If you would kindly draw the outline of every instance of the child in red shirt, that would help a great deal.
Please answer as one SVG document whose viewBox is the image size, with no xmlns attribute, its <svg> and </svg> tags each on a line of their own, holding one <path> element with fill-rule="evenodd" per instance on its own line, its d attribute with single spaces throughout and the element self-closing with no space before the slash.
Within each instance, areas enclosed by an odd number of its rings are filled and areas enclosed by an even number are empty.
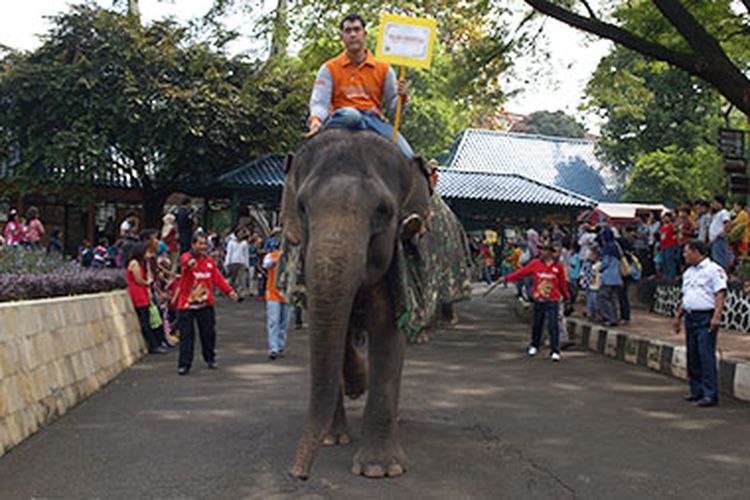
<svg viewBox="0 0 750 500">
<path fill-rule="evenodd" d="M 215 369 L 215 341 L 216 337 L 213 287 L 215 286 L 224 293 L 229 294 L 233 301 L 238 301 L 239 297 L 220 273 L 215 261 L 206 255 L 208 248 L 207 236 L 199 234 L 193 238 L 191 250 L 182 255 L 180 262 L 180 281 L 177 300 L 178 318 L 178 328 L 180 332 L 180 349 L 178 367 L 178 375 L 187 375 L 192 365 L 194 345 L 194 323 L 197 322 L 203 358 L 209 369 Z"/>
<path fill-rule="evenodd" d="M 549 244 L 541 244 L 540 248 L 542 252 L 541 258 L 535 259 L 522 268 L 502 278 L 501 282 L 505 281 L 512 282 L 517 281 L 529 275 L 533 276 L 533 285 L 532 294 L 534 302 L 534 314 L 531 344 L 528 350 L 528 355 L 533 356 L 537 354 L 541 344 L 544 321 L 547 320 L 550 339 L 551 359 L 556 362 L 561 360 L 559 345 L 559 310 L 561 297 L 570 298 L 564 267 L 554 259 L 554 248 Z"/>
</svg>

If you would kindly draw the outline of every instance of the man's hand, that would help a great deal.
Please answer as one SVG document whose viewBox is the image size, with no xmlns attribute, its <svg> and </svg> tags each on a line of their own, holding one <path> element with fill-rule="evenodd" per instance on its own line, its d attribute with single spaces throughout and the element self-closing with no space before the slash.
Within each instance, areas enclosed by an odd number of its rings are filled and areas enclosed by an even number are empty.
<svg viewBox="0 0 750 500">
<path fill-rule="evenodd" d="M 192 258 L 188 260 L 187 263 L 188 268 L 191 268 L 195 266 L 197 262 L 196 261 L 194 258 Z"/>
<path fill-rule="evenodd" d="M 681 322 L 679 317 L 678 317 L 673 324 L 674 334 L 676 335 L 680 335 L 681 331 Z"/>
<path fill-rule="evenodd" d="M 229 295 L 232 300 L 236 302 L 240 301 L 239 300 L 239 297 L 236 291 L 232 290 Z"/>
<path fill-rule="evenodd" d="M 303 138 L 308 139 L 314 136 L 318 133 L 319 133 L 322 127 L 322 123 L 318 120 L 314 120 L 309 123 L 309 130 L 305 135 L 304 133 Z"/>
<path fill-rule="evenodd" d="M 719 332 L 717 331 L 720 329 L 721 323 L 721 317 L 719 314 L 718 318 L 715 314 L 712 318 L 710 325 L 710 330 Z"/>
<path fill-rule="evenodd" d="M 409 84 L 407 80 L 402 79 L 397 82 L 397 92 L 402 98 L 406 98 L 408 96 Z"/>
</svg>

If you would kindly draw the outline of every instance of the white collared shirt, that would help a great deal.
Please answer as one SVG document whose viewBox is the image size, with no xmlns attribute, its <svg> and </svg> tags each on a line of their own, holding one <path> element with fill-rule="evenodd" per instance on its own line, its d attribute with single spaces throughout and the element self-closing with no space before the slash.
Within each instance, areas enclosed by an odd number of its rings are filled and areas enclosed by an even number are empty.
<svg viewBox="0 0 750 500">
<path fill-rule="evenodd" d="M 682 306 L 685 311 L 705 311 L 715 309 L 715 297 L 717 293 L 727 288 L 727 275 L 723 268 L 706 257 L 699 263 L 690 267 L 684 272 L 682 280 Z"/>
</svg>

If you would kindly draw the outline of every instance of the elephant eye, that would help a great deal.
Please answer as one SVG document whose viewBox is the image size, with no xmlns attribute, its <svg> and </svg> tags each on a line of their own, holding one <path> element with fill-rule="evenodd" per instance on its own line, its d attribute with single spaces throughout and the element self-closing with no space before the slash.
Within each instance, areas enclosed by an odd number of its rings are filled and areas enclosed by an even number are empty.
<svg viewBox="0 0 750 500">
<path fill-rule="evenodd" d="M 385 230 L 391 220 L 393 215 L 393 211 L 389 205 L 381 203 L 381 204 L 377 206 L 373 215 L 373 224 L 372 224 L 374 232 L 381 232 Z"/>
<path fill-rule="evenodd" d="M 306 216 L 306 209 L 303 203 L 299 202 L 301 203 L 298 203 L 298 210 L 299 212 L 303 217 Z"/>
</svg>

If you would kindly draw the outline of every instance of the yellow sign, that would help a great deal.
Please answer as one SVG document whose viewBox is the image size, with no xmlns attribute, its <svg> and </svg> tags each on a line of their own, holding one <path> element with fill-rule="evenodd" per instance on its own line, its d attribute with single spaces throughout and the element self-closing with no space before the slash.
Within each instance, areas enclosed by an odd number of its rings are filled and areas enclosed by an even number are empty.
<svg viewBox="0 0 750 500">
<path fill-rule="evenodd" d="M 389 14 L 383 14 L 381 18 L 376 55 L 376 59 L 395 65 L 425 68 L 430 68 L 437 29 L 437 24 L 435 20 L 418 18 Z"/>
</svg>

